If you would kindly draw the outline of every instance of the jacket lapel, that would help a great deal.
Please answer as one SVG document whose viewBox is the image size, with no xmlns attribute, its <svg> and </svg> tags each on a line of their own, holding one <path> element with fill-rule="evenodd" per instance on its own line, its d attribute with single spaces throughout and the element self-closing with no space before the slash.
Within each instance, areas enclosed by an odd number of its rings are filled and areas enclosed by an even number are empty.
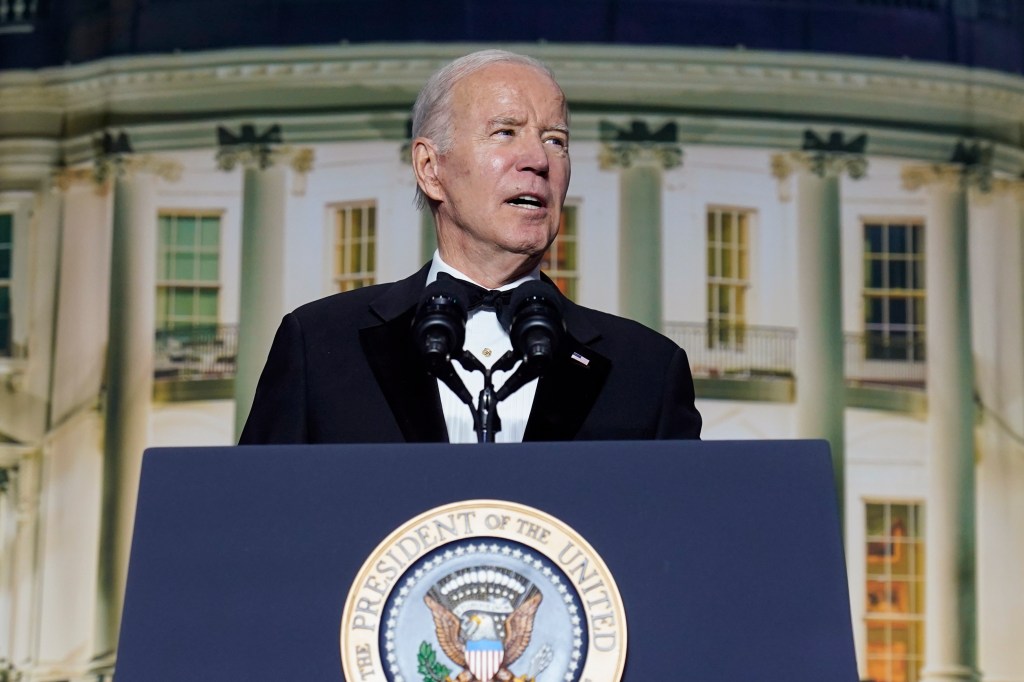
<svg viewBox="0 0 1024 682">
<path fill-rule="evenodd" d="M 427 371 L 410 333 L 415 310 L 426 284 L 429 263 L 416 273 L 394 284 L 370 304 L 370 310 L 381 322 L 361 329 L 359 333 L 363 350 L 406 442 L 448 442 L 448 436 L 436 381 Z M 524 436 L 524 441 L 560 441 L 574 439 L 596 400 L 611 368 L 610 360 L 587 346 L 601 336 L 573 302 L 563 297 L 563 308 L 568 334 L 556 360 L 539 382 Z"/>
<path fill-rule="evenodd" d="M 611 368 L 610 360 L 585 345 L 599 338 L 600 334 L 572 302 L 563 298 L 563 308 L 568 334 L 554 363 L 539 381 L 531 412 L 524 435 L 524 441 L 556 441 L 571 440 L 576 436 L 598 397 Z"/>
<path fill-rule="evenodd" d="M 360 341 L 368 362 L 404 437 L 407 442 L 448 442 L 448 436 L 436 382 L 429 374 L 413 341 L 411 329 L 416 308 L 425 286 L 429 264 L 410 277 L 395 283 L 369 305 L 371 310 L 381 323 L 363 328 L 359 331 Z"/>
</svg>

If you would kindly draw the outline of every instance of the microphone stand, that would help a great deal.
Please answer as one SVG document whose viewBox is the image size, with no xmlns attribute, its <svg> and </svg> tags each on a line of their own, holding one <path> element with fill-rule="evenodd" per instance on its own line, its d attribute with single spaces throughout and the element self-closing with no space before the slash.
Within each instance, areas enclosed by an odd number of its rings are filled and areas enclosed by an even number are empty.
<svg viewBox="0 0 1024 682">
<path fill-rule="evenodd" d="M 497 432 L 501 431 L 501 420 L 497 410 L 498 403 L 503 400 L 530 381 L 540 376 L 540 369 L 533 364 L 524 361 L 512 376 L 510 376 L 499 390 L 495 390 L 492 379 L 493 371 L 510 371 L 519 359 L 513 350 L 506 351 L 490 368 L 485 367 L 471 352 L 464 350 L 462 354 L 456 358 L 467 371 L 479 371 L 483 374 L 484 385 L 479 395 L 476 408 L 473 404 L 468 391 L 455 374 L 463 394 L 454 391 L 470 409 L 473 416 L 475 430 L 480 443 L 493 443 Z M 450 382 L 444 382 L 451 387 Z"/>
<path fill-rule="evenodd" d="M 485 367 L 471 352 L 464 350 L 462 354 L 456 358 L 467 371 L 480 371 L 483 375 L 484 383 L 475 408 L 470 400 L 463 399 L 473 413 L 474 427 L 479 443 L 495 443 L 495 434 L 501 430 L 501 421 L 497 411 L 497 403 L 509 394 L 500 395 L 495 391 L 492 379 L 493 371 L 508 371 L 515 365 L 516 357 L 512 350 L 508 351 L 502 356 L 489 368 Z"/>
<path fill-rule="evenodd" d="M 463 346 L 466 312 L 458 295 L 436 282 L 430 285 L 414 321 L 414 332 L 424 347 L 423 351 L 429 373 L 447 385 L 470 410 L 479 443 L 495 443 L 495 434 L 501 430 L 501 421 L 497 409 L 498 403 L 529 382 L 539 377 L 552 359 L 554 350 L 565 330 L 558 307 L 544 290 L 550 286 L 539 282 L 524 283 L 516 291 L 521 295 L 510 330 L 513 349 L 506 352 L 489 369 L 470 352 L 461 347 L 459 355 L 450 350 Z M 475 407 L 469 392 L 454 366 L 453 360 L 458 360 L 465 370 L 482 372 L 484 382 Z M 492 377 L 494 371 L 509 371 L 521 360 L 519 367 L 506 381 L 500 390 L 495 390 Z"/>
</svg>

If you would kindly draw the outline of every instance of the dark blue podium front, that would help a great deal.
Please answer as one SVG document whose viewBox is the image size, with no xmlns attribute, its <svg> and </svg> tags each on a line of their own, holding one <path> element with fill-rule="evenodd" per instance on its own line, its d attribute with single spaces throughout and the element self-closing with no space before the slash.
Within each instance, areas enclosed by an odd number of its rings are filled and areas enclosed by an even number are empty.
<svg viewBox="0 0 1024 682">
<path fill-rule="evenodd" d="M 116 671 L 118 682 L 343 680 L 338 636 L 347 592 L 364 561 L 387 535 L 410 519 L 439 505 L 471 499 L 507 500 L 537 508 L 567 523 L 591 544 L 613 574 L 626 609 L 629 641 L 624 680 L 693 680 L 699 682 L 851 682 L 857 679 L 845 569 L 828 446 L 823 441 L 667 441 L 492 445 L 285 446 L 152 449 L 144 459 Z"/>
</svg>

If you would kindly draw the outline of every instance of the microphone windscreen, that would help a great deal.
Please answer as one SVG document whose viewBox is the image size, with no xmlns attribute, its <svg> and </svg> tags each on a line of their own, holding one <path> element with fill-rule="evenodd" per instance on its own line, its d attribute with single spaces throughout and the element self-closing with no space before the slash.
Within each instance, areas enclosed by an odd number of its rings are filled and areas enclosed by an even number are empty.
<svg viewBox="0 0 1024 682">
<path fill-rule="evenodd" d="M 530 300 L 541 300 L 555 308 L 560 317 L 562 313 L 562 302 L 557 290 L 553 285 L 539 279 L 525 282 L 513 290 L 510 305 L 513 311 L 518 312 L 525 303 Z"/>
<path fill-rule="evenodd" d="M 553 286 L 543 281 L 537 280 L 522 284 L 514 291 L 510 304 L 514 312 L 510 332 L 510 338 L 514 351 L 529 364 L 543 368 L 553 359 L 565 333 L 565 326 L 560 296 Z"/>
<path fill-rule="evenodd" d="M 446 363 L 452 355 L 461 351 L 464 343 L 467 312 L 461 291 L 457 285 L 450 281 L 439 280 L 426 287 L 414 316 L 412 330 L 415 343 L 431 367 Z"/>
</svg>

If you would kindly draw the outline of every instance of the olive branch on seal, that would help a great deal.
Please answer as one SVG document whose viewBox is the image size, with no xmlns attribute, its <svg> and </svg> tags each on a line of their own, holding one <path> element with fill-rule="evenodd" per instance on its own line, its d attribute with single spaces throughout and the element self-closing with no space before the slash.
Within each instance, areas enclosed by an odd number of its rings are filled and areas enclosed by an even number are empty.
<svg viewBox="0 0 1024 682">
<path fill-rule="evenodd" d="M 449 679 L 450 669 L 441 663 L 437 662 L 436 652 L 433 648 L 427 641 L 423 641 L 420 646 L 417 658 L 418 662 L 418 672 L 424 676 L 423 682 L 444 682 Z"/>
</svg>

